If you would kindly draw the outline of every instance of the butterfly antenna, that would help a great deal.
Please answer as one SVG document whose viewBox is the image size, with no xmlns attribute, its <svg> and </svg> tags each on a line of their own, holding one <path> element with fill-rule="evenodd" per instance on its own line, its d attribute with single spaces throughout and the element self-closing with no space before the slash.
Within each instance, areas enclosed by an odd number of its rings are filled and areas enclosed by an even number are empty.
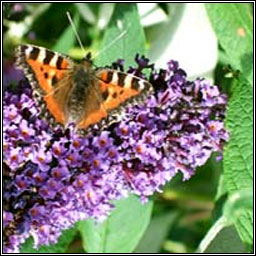
<svg viewBox="0 0 256 256">
<path fill-rule="evenodd" d="M 127 32 L 127 30 L 124 30 L 123 32 L 107 45 L 104 47 L 93 56 L 92 59 L 93 59 L 103 52 L 104 51 L 108 49 L 110 47 L 117 41 L 121 39 Z"/>
<path fill-rule="evenodd" d="M 72 28 L 74 32 L 78 42 L 80 46 L 84 53 L 85 54 L 86 52 L 83 46 L 80 38 L 77 31 L 74 23 L 69 12 L 66 12 L 68 18 Z"/>
</svg>

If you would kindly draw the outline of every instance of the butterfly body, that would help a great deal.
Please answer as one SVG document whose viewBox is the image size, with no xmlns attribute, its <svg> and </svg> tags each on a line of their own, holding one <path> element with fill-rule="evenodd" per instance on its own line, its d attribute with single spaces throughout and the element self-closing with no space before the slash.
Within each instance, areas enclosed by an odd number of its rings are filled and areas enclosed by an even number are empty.
<svg viewBox="0 0 256 256">
<path fill-rule="evenodd" d="M 65 126 L 70 123 L 74 123 L 77 129 L 85 129 L 91 125 L 98 123 L 108 117 L 121 111 L 122 107 L 127 103 L 144 98 L 152 91 L 152 87 L 150 83 L 142 79 L 126 73 L 115 70 L 103 68 L 99 68 L 95 69 L 90 58 L 86 58 L 77 63 L 67 56 L 51 51 L 45 48 L 31 45 L 20 45 L 17 50 L 17 66 L 23 69 L 32 86 L 34 94 L 42 113 L 47 113 L 48 117 L 51 116 L 52 123 L 59 123 Z"/>
<path fill-rule="evenodd" d="M 102 102 L 102 98 L 96 95 L 100 95 L 99 89 L 99 81 L 95 77 L 95 73 L 90 64 L 85 61 L 83 63 L 74 65 L 66 75 L 66 78 L 59 81 L 57 85 L 56 85 L 58 89 L 54 91 L 53 96 L 53 100 L 58 106 L 62 108 L 61 111 L 64 115 L 64 116 L 60 123 L 67 124 L 72 122 L 78 125 L 82 122 L 84 117 L 89 115 L 90 111 L 95 111 L 99 109 Z M 88 102 L 93 102 L 91 101 L 95 100 L 94 104 L 88 104 Z M 92 105 L 94 109 L 90 108 Z"/>
</svg>

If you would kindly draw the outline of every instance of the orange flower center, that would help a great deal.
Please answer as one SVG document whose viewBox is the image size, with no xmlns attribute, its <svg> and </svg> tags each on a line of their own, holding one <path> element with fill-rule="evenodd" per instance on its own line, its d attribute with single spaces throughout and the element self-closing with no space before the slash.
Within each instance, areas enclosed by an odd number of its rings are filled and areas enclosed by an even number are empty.
<svg viewBox="0 0 256 256">
<path fill-rule="evenodd" d="M 105 146 L 106 144 L 106 140 L 102 139 L 101 138 L 99 142 L 101 146 Z"/>
<path fill-rule="evenodd" d="M 94 160 L 93 163 L 94 166 L 97 167 L 101 164 L 100 163 L 99 160 Z"/>
</svg>

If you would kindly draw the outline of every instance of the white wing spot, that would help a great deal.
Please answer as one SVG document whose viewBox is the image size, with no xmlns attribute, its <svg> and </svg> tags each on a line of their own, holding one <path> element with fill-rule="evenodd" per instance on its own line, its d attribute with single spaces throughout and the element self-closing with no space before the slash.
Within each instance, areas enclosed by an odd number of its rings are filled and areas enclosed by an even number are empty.
<svg viewBox="0 0 256 256">
<path fill-rule="evenodd" d="M 55 54 L 53 58 L 51 60 L 49 64 L 51 66 L 55 66 L 57 62 L 59 55 L 57 54 Z"/>
<path fill-rule="evenodd" d="M 145 85 L 143 80 L 139 80 L 139 82 L 140 88 L 138 89 L 143 90 L 145 86 Z"/>
<path fill-rule="evenodd" d="M 131 88 L 131 85 L 133 77 L 129 75 L 127 75 L 124 82 L 125 86 L 125 88 Z"/>
<path fill-rule="evenodd" d="M 112 82 L 111 80 L 111 82 L 115 84 L 117 84 L 118 80 L 118 76 L 117 72 L 113 72 Z"/>
<path fill-rule="evenodd" d="M 40 48 L 39 56 L 38 57 L 37 61 L 41 62 L 42 64 L 44 60 L 46 55 L 46 50 L 44 48 Z"/>
<path fill-rule="evenodd" d="M 28 56 L 29 56 L 31 52 L 33 49 L 34 48 L 30 46 L 29 45 L 25 51 L 25 55 Z"/>
</svg>

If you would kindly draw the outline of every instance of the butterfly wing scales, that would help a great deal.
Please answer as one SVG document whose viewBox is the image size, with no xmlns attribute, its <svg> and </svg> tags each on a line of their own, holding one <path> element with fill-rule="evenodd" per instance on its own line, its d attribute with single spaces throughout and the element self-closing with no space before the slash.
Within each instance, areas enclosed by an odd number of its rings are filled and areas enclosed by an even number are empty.
<svg viewBox="0 0 256 256">
<path fill-rule="evenodd" d="M 94 87 L 94 91 L 98 90 L 101 100 L 95 110 L 86 112 L 83 119 L 80 123 L 79 128 L 86 129 L 89 125 L 97 123 L 104 118 L 108 116 L 108 112 L 114 111 L 118 112 L 121 108 L 121 107 L 139 96 L 144 97 L 151 92 L 152 87 L 150 83 L 142 79 L 129 74 L 114 70 L 106 69 L 102 69 L 95 72 L 98 82 Z M 91 99 L 91 104 L 96 105 L 95 100 L 99 102 L 97 95 L 94 95 Z"/>
<path fill-rule="evenodd" d="M 51 91 L 51 92 L 47 94 L 43 97 L 46 104 L 48 110 L 52 115 L 56 121 L 57 122 L 66 125 L 68 120 L 68 115 L 66 107 L 67 102 L 69 93 L 71 89 L 72 83 L 72 77 L 70 72 L 70 74 L 68 73 L 65 78 L 57 82 L 56 87 L 57 88 Z"/>
<path fill-rule="evenodd" d="M 108 113 L 107 112 L 103 104 L 103 99 L 101 96 L 99 89 L 99 81 L 95 80 L 93 80 L 91 86 L 91 87 L 87 92 L 85 103 L 89 104 L 85 104 L 83 117 L 80 122 L 78 126 L 78 128 L 82 129 L 86 129 L 89 126 L 93 124 L 97 123 L 104 118 L 106 118 Z"/>
<path fill-rule="evenodd" d="M 68 80 L 68 76 L 69 72 L 73 65 L 71 60 L 66 56 L 56 53 L 45 48 L 32 45 L 20 45 L 17 49 L 17 56 L 16 65 L 24 70 L 24 72 L 30 83 L 33 89 L 33 94 L 36 94 L 35 97 L 40 107 L 44 107 L 42 112 L 44 113 L 48 111 L 52 114 L 56 121 L 63 124 L 64 122 L 64 108 L 60 105 L 58 101 L 56 102 L 54 95 L 55 90 L 63 83 L 62 81 Z"/>
<path fill-rule="evenodd" d="M 100 86 L 100 91 L 104 99 L 104 106 L 107 110 L 111 110 L 116 108 L 127 103 L 132 99 L 138 96 L 144 96 L 150 92 L 152 88 L 151 84 L 145 80 L 141 78 L 134 76 L 131 74 L 126 73 L 114 70 L 102 70 L 97 73 L 97 76 L 101 79 Z"/>
</svg>

